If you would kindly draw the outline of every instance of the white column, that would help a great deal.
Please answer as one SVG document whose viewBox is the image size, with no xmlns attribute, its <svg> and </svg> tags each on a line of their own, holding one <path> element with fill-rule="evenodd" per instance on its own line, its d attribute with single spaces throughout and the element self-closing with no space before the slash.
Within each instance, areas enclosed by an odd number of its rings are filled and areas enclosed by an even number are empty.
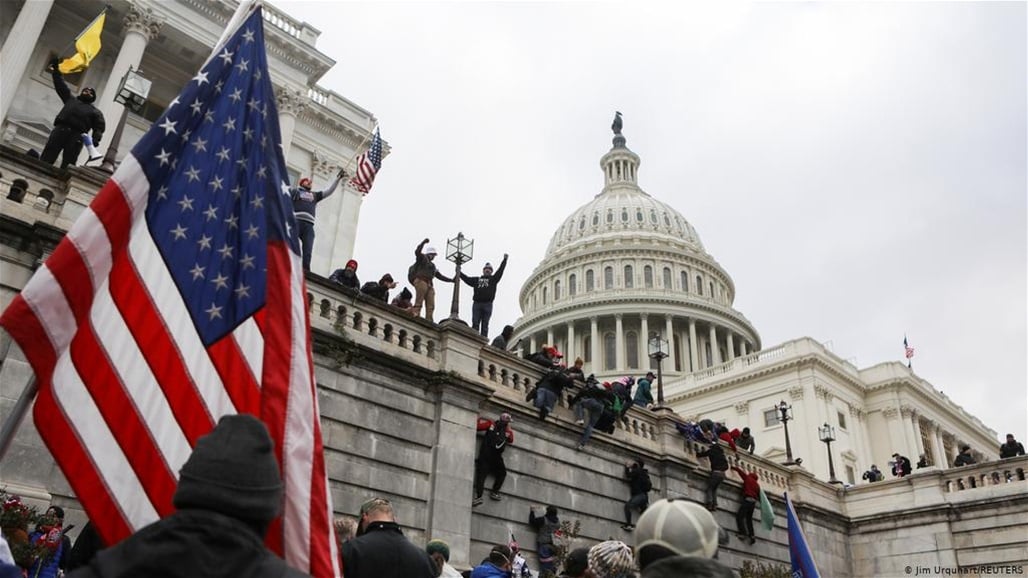
<svg viewBox="0 0 1028 578">
<path fill-rule="evenodd" d="M 600 368 L 603 368 L 602 363 L 599 358 L 599 342 L 598 321 L 597 316 L 590 317 L 591 333 L 591 352 L 590 373 L 598 373 Z"/>
<path fill-rule="evenodd" d="M 554 335 L 552 327 L 548 328 L 547 329 L 547 336 L 546 343 L 551 346 L 555 346 L 554 341 Z"/>
<path fill-rule="evenodd" d="M 0 68 L 0 121 L 5 119 L 40 36 L 54 2 L 53 0 L 27 0 L 23 5 L 0 52 L 0 60 L 3 64 Z"/>
<path fill-rule="evenodd" d="M 159 34 L 163 21 L 154 15 L 150 9 L 132 5 L 124 20 L 124 29 L 125 37 L 103 90 L 99 92 L 95 105 L 103 114 L 109 130 L 112 134 L 123 110 L 122 105 L 115 103 L 114 99 L 122 79 L 130 68 L 137 69 L 142 59 L 147 44 Z M 186 106 L 188 102 L 181 105 Z"/>
<path fill-rule="evenodd" d="M 642 354 L 648 360 L 650 359 L 648 354 L 649 352 L 648 346 L 649 342 L 648 314 L 640 314 L 641 324 L 640 331 L 643 344 Z M 650 368 L 650 362 L 642 363 L 642 367 Z"/>
<path fill-rule="evenodd" d="M 735 357 L 734 347 L 733 332 L 729 330 L 726 335 L 726 346 L 728 358 L 727 362 L 728 361 L 733 361 Z"/>
<path fill-rule="evenodd" d="M 943 436 L 942 437 L 941 427 L 938 423 L 934 423 L 932 428 L 935 442 L 934 462 L 937 467 L 944 468 L 949 467 L 948 458 L 945 452 Z"/>
<path fill-rule="evenodd" d="M 304 92 L 294 89 L 276 87 L 275 92 L 277 107 L 278 108 L 282 150 L 284 158 L 288 158 L 297 117 L 310 104 L 310 99 Z"/>
<path fill-rule="evenodd" d="M 901 453 L 909 458 L 916 458 L 917 451 L 917 446 L 911 426 L 911 418 L 913 411 L 910 407 L 904 406 L 900 408 L 900 425 L 903 431 L 903 439 L 906 446 Z"/>
<path fill-rule="evenodd" d="M 530 344 L 530 354 L 535 354 L 538 350 L 537 345 L 537 341 L 535 335 L 533 334 L 530 338 L 529 342 Z"/>
<path fill-rule="evenodd" d="M 569 366 L 573 363 L 576 356 L 575 331 L 573 322 L 568 322 L 567 327 L 567 336 L 566 351 L 564 352 L 568 359 Z"/>
<path fill-rule="evenodd" d="M 920 427 L 919 418 L 917 412 L 910 409 L 909 414 L 912 431 L 914 438 L 914 444 L 918 454 L 917 458 L 921 455 L 925 453 L 925 450 L 920 432 Z M 918 461 L 914 456 L 909 456 L 915 464 Z"/>
<path fill-rule="evenodd" d="M 615 331 L 616 349 L 616 371 L 623 372 L 625 367 L 625 359 L 624 342 L 623 327 L 622 314 L 616 314 L 615 317 L 616 327 Z"/>
<path fill-rule="evenodd" d="M 740 356 L 744 356 L 748 355 L 747 344 L 748 343 L 746 339 L 742 339 L 740 342 Z"/>
<path fill-rule="evenodd" d="M 691 318 L 689 320 L 689 336 L 690 358 L 690 371 L 694 372 L 699 369 L 697 348 L 697 337 L 695 319 Z"/>
<path fill-rule="evenodd" d="M 710 324 L 709 337 L 711 352 L 711 366 L 719 365 L 721 362 L 718 346 L 716 328 L 714 324 Z"/>
<path fill-rule="evenodd" d="M 664 334 L 667 335 L 667 353 L 668 357 L 671 361 L 671 364 L 667 368 L 674 372 L 674 325 L 671 321 L 671 315 L 664 315 Z"/>
</svg>

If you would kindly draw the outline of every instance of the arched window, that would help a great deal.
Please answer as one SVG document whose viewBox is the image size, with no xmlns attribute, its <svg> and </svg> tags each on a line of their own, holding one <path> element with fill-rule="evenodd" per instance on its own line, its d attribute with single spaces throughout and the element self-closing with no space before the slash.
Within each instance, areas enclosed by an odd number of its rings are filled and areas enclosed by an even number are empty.
<svg viewBox="0 0 1028 578">
<path fill-rule="evenodd" d="M 709 283 L 709 296 L 712 298 L 716 297 L 715 296 L 714 285 L 712 281 L 710 282 Z"/>
<path fill-rule="evenodd" d="M 663 267 L 663 284 L 665 289 L 673 289 L 672 273 L 671 269 L 668 267 Z"/>
<path fill-rule="evenodd" d="M 603 338 L 604 340 L 604 370 L 612 370 L 616 369 L 616 339 L 614 333 L 606 333 Z"/>
<path fill-rule="evenodd" d="M 626 353 L 626 362 L 628 367 L 634 369 L 639 369 L 639 351 L 638 334 L 635 332 L 628 332 L 625 337 Z"/>
<path fill-rule="evenodd" d="M 654 283 L 653 270 L 652 266 L 646 265 L 644 268 L 644 284 L 646 288 L 653 288 Z"/>
<path fill-rule="evenodd" d="M 585 362 L 592 362 L 592 341 L 590 335 L 583 336 L 583 350 L 582 357 Z"/>
<path fill-rule="evenodd" d="M 639 221 L 640 223 L 644 221 L 644 218 L 643 213 L 641 209 L 637 209 L 636 215 L 636 219 L 638 223 Z"/>
<path fill-rule="evenodd" d="M 595 284 L 594 275 L 594 271 L 590 269 L 586 271 L 586 292 L 590 292 L 594 290 Z"/>
<path fill-rule="evenodd" d="M 681 287 L 681 291 L 688 293 L 688 275 L 686 271 L 682 271 L 680 275 Z"/>
<path fill-rule="evenodd" d="M 666 226 L 670 228 L 671 227 L 671 223 L 669 218 L 665 212 L 663 215 L 664 222 Z"/>
<path fill-rule="evenodd" d="M 583 215 L 580 219 L 579 226 L 579 230 L 583 230 L 585 228 L 586 220 L 585 216 Z"/>
<path fill-rule="evenodd" d="M 633 288 L 634 284 L 633 273 L 633 269 L 631 265 L 626 265 L 624 268 L 624 288 Z"/>
<path fill-rule="evenodd" d="M 561 297 L 561 283 L 559 279 L 554 282 L 554 291 L 553 293 L 554 297 L 554 301 L 558 301 Z"/>
<path fill-rule="evenodd" d="M 701 276 L 697 275 L 696 278 L 696 288 L 697 292 L 699 295 L 703 295 L 702 288 L 702 280 Z"/>
<path fill-rule="evenodd" d="M 626 224 L 629 220 L 629 214 L 627 210 L 627 208 L 622 208 L 621 215 L 621 221 Z"/>
<path fill-rule="evenodd" d="M 576 274 L 572 273 L 569 277 L 569 281 L 568 288 L 570 297 L 574 297 L 577 292 L 577 278 Z"/>
<path fill-rule="evenodd" d="M 614 276 L 613 267 L 607 266 L 604 270 L 604 288 L 608 290 L 613 289 L 614 285 Z"/>
<path fill-rule="evenodd" d="M 542 305 L 546 305 L 548 301 L 548 287 L 543 286 L 542 291 Z"/>
<path fill-rule="evenodd" d="M 612 209 L 608 209 L 606 217 L 606 221 L 609 225 L 610 224 L 614 222 L 614 214 Z"/>
<path fill-rule="evenodd" d="M 599 214 L 598 212 L 594 212 L 592 223 L 593 226 L 597 226 L 599 223 Z"/>
<path fill-rule="evenodd" d="M 658 221 L 657 216 L 655 210 L 651 209 L 650 214 L 650 222 L 653 224 L 657 224 Z"/>
</svg>

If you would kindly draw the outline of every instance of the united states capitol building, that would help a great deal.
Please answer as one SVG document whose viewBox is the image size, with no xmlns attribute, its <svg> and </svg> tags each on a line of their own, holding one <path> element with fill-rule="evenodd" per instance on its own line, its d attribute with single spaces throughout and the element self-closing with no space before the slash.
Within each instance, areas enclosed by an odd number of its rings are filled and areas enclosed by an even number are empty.
<svg viewBox="0 0 1028 578">
<path fill-rule="evenodd" d="M 823 577 L 902 576 L 909 565 L 960 567 L 1028 564 L 1024 519 L 1028 511 L 1027 457 L 996 461 L 997 434 L 899 362 L 857 368 L 809 337 L 766 346 L 752 323 L 733 306 L 738 289 L 683 214 L 640 189 L 640 160 L 620 133 L 600 161 L 596 198 L 570 214 L 554 234 L 544 257 L 522 287 L 517 335 L 526 350 L 553 343 L 602 379 L 642 374 L 654 366 L 646 347 L 651 336 L 665 339 L 668 357 L 660 363 L 667 408 L 633 408 L 612 434 L 596 433 L 585 452 L 574 448 L 580 429 L 564 400 L 544 423 L 525 402 L 525 392 L 542 375 L 538 366 L 488 345 L 460 323 L 433 324 L 372 300 L 346 293 L 314 273 L 306 281 L 328 479 L 336 513 L 354 515 L 367 498 L 378 495 L 392 501 L 404 533 L 419 546 L 436 537 L 450 542 L 452 565 L 466 569 L 515 533 L 533 567 L 535 560 L 526 508 L 540 502 L 557 505 L 563 519 L 581 521 L 577 547 L 614 537 L 633 543 L 622 531 L 623 463 L 642 458 L 651 469 L 656 497 L 700 498 L 710 467 L 674 427 L 679 420 L 705 417 L 752 429 L 758 443 L 755 455 L 731 454 L 732 464 L 757 474 L 778 516 L 754 547 L 734 541 L 720 549 L 721 560 L 736 570 L 753 561 L 789 564 L 783 494 L 792 496 Z M 103 7 L 103 3 L 77 0 L 12 0 L 0 2 L 0 309 L 6 306 L 93 198 L 108 174 L 80 165 L 63 171 L 25 155 L 29 149 L 41 150 L 60 105 L 44 67 Z M 154 81 L 144 107 L 127 113 L 118 158 L 128 151 L 201 65 L 234 11 L 237 0 L 109 0 L 104 49 L 85 73 L 67 78 L 75 90 L 93 84 L 111 136 L 124 110 L 113 98 L 130 67 Z M 320 31 L 266 3 L 266 40 L 290 178 L 311 174 L 318 188 L 363 149 L 377 122 L 373 113 L 318 83 L 335 62 L 315 47 Z M 80 529 L 87 518 L 29 418 L 0 462 L 0 485 L 38 506 L 60 504 Z M 477 417 L 511 412 L 517 441 L 505 453 L 508 472 L 503 501 L 471 509 Z M 352 254 L 362 197 L 342 189 L 322 204 L 312 271 L 326 271 Z M 0 419 L 7 419 L 32 372 L 20 350 L 0 333 Z M 913 460 L 924 453 L 932 466 L 875 484 L 860 483 L 860 474 L 873 463 L 884 469 L 896 451 Z M 739 482 L 731 477 L 721 487 L 719 524 L 733 529 Z M 829 483 L 827 453 L 816 432 L 825 422 L 835 428 L 834 456 L 837 478 L 853 486 Z M 980 464 L 958 469 L 947 467 L 964 442 L 977 450 Z M 784 400 L 794 419 L 780 424 L 776 408 Z M 786 425 L 798 465 L 786 463 Z"/>
<path fill-rule="evenodd" d="M 979 461 L 997 459 L 997 434 L 898 361 L 859 369 L 807 336 L 765 348 L 756 327 L 732 305 L 737 291 L 731 277 L 707 250 L 695 228 L 676 210 L 639 187 L 640 158 L 627 147 L 625 136 L 616 133 L 611 150 L 599 160 L 604 185 L 597 196 L 570 214 L 553 235 L 544 257 L 521 288 L 520 303 L 525 315 L 517 322 L 515 339 L 534 352 L 544 344 L 555 344 L 569 361 L 581 355 L 587 371 L 604 381 L 657 369 L 647 347 L 654 336 L 666 340 L 668 357 L 661 364 L 666 404 L 684 418 L 710 418 L 733 427 L 751 427 L 760 455 L 779 462 L 786 459 L 785 435 L 778 407 L 783 400 L 791 407 L 791 450 L 816 476 L 829 479 L 828 457 L 816 430 L 827 423 L 835 429 L 835 467 L 839 480 L 854 485 L 873 463 L 885 471 L 894 452 L 909 457 L 914 464 L 922 454 L 931 466 L 949 467 L 962 445 L 970 445 Z"/>
</svg>

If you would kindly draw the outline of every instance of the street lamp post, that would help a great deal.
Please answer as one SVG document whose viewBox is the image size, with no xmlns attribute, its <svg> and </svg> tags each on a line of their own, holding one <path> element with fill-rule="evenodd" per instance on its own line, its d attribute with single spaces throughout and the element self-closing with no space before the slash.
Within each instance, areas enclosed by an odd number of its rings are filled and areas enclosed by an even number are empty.
<svg viewBox="0 0 1028 578">
<path fill-rule="evenodd" d="M 828 455 L 829 473 L 829 483 L 836 484 L 841 484 L 842 482 L 836 479 L 832 454 L 830 445 L 836 438 L 834 428 L 827 423 L 824 424 L 824 425 L 818 428 L 819 440 L 826 443 Z"/>
<path fill-rule="evenodd" d="M 669 356 L 669 348 L 668 341 L 657 335 L 649 340 L 648 345 L 648 349 L 649 357 L 655 360 L 657 364 L 657 407 L 663 407 L 664 403 L 664 399 L 662 381 L 662 360 Z"/>
<path fill-rule="evenodd" d="M 123 105 L 123 109 L 115 131 L 100 167 L 101 170 L 113 173 L 117 154 L 129 108 L 134 112 L 138 112 L 146 102 L 147 97 L 151 87 L 152 82 L 130 67 L 122 79 L 115 97 L 115 102 Z"/>
<path fill-rule="evenodd" d="M 787 460 L 784 465 L 797 465 L 793 458 L 788 428 L 787 422 L 795 418 L 788 414 L 792 407 L 782 400 L 778 407 L 780 414 L 780 420 L 783 424 L 785 437 L 786 451 L 786 456 Z"/>
<path fill-rule="evenodd" d="M 459 299 L 461 266 L 472 259 L 474 241 L 464 237 L 463 233 L 459 232 L 456 238 L 447 240 L 446 259 L 455 263 L 456 269 L 453 284 L 454 284 L 450 315 L 449 319 L 455 321 L 461 321 L 459 318 Z"/>
</svg>

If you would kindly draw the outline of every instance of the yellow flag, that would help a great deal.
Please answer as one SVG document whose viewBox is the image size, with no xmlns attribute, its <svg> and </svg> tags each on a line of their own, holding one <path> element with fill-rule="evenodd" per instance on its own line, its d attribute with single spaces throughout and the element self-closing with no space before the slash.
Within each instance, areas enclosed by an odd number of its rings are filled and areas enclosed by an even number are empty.
<svg viewBox="0 0 1028 578">
<path fill-rule="evenodd" d="M 78 36 L 75 42 L 76 54 L 60 62 L 59 69 L 62 74 L 69 74 L 85 70 L 101 49 L 101 35 L 106 15 L 106 9 Z"/>
</svg>

